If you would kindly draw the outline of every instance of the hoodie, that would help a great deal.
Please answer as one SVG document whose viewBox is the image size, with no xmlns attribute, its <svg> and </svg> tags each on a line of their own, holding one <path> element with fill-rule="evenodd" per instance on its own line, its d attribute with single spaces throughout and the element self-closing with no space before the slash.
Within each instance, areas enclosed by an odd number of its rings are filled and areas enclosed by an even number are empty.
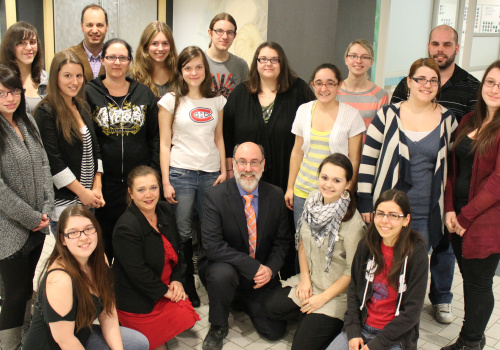
<svg viewBox="0 0 500 350">
<path fill-rule="evenodd" d="M 399 280 L 397 306 L 395 310 L 395 316 L 374 339 L 367 343 L 369 350 L 380 350 L 389 349 L 393 343 L 399 344 L 402 349 L 417 349 L 417 342 L 419 335 L 419 326 L 420 316 L 426 294 L 428 271 L 428 258 L 426 246 L 423 241 L 419 241 L 415 244 L 413 252 L 410 256 L 406 256 L 401 271 Z M 344 323 L 344 329 L 349 339 L 361 337 L 361 328 L 367 316 L 366 302 L 373 294 L 373 280 L 376 264 L 363 238 L 359 244 L 351 268 L 351 279 L 348 289 L 348 305 Z"/>
<path fill-rule="evenodd" d="M 126 182 L 128 174 L 133 168 L 139 165 L 149 165 L 159 172 L 159 139 L 157 99 L 150 89 L 144 85 L 130 78 L 126 78 L 130 84 L 129 89 L 124 98 L 118 98 L 111 96 L 102 81 L 106 76 L 101 76 L 86 84 L 86 92 L 87 100 L 90 106 L 95 129 L 101 152 L 104 171 L 103 181 L 113 181 Z"/>
</svg>

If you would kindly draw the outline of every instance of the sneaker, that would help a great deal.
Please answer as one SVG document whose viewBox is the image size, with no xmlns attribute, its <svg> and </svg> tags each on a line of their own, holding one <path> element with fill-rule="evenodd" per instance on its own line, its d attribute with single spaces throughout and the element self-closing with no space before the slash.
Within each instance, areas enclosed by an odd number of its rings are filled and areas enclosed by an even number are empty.
<svg viewBox="0 0 500 350">
<path fill-rule="evenodd" d="M 203 342 L 202 349 L 205 350 L 221 350 L 223 346 L 223 339 L 227 336 L 228 332 L 228 326 L 227 324 L 223 326 L 219 326 L 211 325 L 208 333 Z"/>
<path fill-rule="evenodd" d="M 447 303 L 445 304 L 437 304 L 433 305 L 433 306 L 435 313 L 435 317 L 436 319 L 439 323 L 448 324 L 452 322 L 454 317 L 452 311 L 451 304 Z"/>
</svg>

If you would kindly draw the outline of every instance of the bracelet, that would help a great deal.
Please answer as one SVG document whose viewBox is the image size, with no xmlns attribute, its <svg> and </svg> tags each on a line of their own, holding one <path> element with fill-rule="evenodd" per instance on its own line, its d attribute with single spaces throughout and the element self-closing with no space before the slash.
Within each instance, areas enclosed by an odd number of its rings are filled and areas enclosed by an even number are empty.
<svg viewBox="0 0 500 350">
<path fill-rule="evenodd" d="M 233 169 L 229 169 L 226 171 L 233 171 Z"/>
</svg>

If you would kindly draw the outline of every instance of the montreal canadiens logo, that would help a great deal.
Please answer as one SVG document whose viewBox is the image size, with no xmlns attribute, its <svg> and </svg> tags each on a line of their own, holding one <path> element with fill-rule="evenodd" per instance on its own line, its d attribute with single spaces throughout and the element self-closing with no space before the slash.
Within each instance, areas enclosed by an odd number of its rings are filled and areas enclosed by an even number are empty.
<svg viewBox="0 0 500 350">
<path fill-rule="evenodd" d="M 200 123 L 205 123 L 210 121 L 214 119 L 212 115 L 212 113 L 211 109 L 207 108 L 203 108 L 199 107 L 200 108 L 195 108 L 190 111 L 189 115 L 191 119 L 195 122 Z"/>
</svg>

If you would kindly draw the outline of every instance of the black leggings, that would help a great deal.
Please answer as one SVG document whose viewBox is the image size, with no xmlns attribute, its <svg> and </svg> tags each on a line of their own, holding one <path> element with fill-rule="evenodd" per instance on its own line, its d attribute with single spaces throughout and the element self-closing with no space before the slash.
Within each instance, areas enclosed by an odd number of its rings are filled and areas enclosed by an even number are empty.
<svg viewBox="0 0 500 350">
<path fill-rule="evenodd" d="M 5 289 L 5 295 L 0 313 L 0 330 L 15 328 L 23 325 L 25 311 L 27 301 L 32 298 L 33 290 L 33 280 L 37 264 L 39 260 L 43 247 L 43 242 L 35 248 L 25 257 L 20 256 L 4 260 L 0 260 L 0 273 Z"/>
<path fill-rule="evenodd" d="M 288 297 L 291 287 L 282 288 L 278 287 L 267 301 L 265 306 L 267 317 L 272 319 L 287 320 L 302 317 L 294 336 L 292 350 L 300 350 L 304 349 L 313 350 L 322 350 L 327 348 L 328 346 L 342 330 L 344 322 L 340 319 L 317 313 L 303 314 L 293 300 Z"/>
<path fill-rule="evenodd" d="M 493 278 L 500 259 L 500 254 L 493 254 L 483 259 L 464 259 L 462 256 L 462 238 L 454 233 L 451 236 L 451 242 L 463 280 L 464 298 L 464 319 L 462 328 L 460 334 L 464 340 L 472 342 L 480 341 L 482 337 L 494 307 Z"/>
</svg>

